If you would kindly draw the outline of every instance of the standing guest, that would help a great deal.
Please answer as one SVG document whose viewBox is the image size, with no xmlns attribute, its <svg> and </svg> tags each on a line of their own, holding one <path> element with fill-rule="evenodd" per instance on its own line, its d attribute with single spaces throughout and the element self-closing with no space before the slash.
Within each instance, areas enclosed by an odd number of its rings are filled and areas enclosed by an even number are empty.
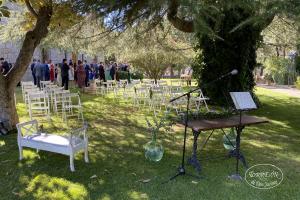
<svg viewBox="0 0 300 200">
<path fill-rule="evenodd" d="M 68 90 L 69 73 L 69 65 L 67 63 L 67 59 L 63 59 L 63 62 L 61 70 L 62 84 L 62 88 L 63 86 L 65 90 Z"/>
<path fill-rule="evenodd" d="M 74 66 L 74 80 L 76 84 L 77 82 L 77 65 L 75 61 Z"/>
<path fill-rule="evenodd" d="M 61 65 L 59 64 L 57 64 L 56 73 L 57 73 L 56 77 L 57 75 L 56 82 L 57 80 L 57 85 L 61 86 L 62 84 L 61 68 Z"/>
<path fill-rule="evenodd" d="M 43 69 L 42 63 L 41 65 L 40 60 L 38 60 L 34 67 L 33 71 L 34 71 L 36 78 L 36 83 L 39 88 L 40 88 L 40 81 L 42 80 L 43 74 L 42 74 L 43 72 L 42 67 Z"/>
<path fill-rule="evenodd" d="M 50 81 L 53 82 L 54 82 L 55 78 L 55 67 L 53 63 L 52 64 L 52 60 L 49 60 L 50 72 Z"/>
<path fill-rule="evenodd" d="M 37 85 L 36 80 L 36 76 L 34 72 L 34 68 L 36 63 L 36 59 L 33 59 L 33 63 L 31 65 L 31 70 L 33 79 L 34 85 Z"/>
<path fill-rule="evenodd" d="M 102 81 L 106 82 L 105 75 L 105 70 L 104 63 L 102 62 L 100 62 L 99 69 L 99 76 L 100 80 L 104 80 Z"/>
<path fill-rule="evenodd" d="M 90 68 L 89 75 L 89 82 L 93 81 L 95 78 L 95 70 L 92 66 L 92 68 Z"/>
<path fill-rule="evenodd" d="M 77 83 L 79 88 L 83 88 L 85 87 L 86 73 L 83 65 L 81 60 L 78 60 L 78 66 L 76 72 L 77 70 Z"/>
<path fill-rule="evenodd" d="M 73 87 L 74 83 L 74 69 L 72 61 L 70 64 L 69 62 L 69 86 L 72 87 Z"/>
<path fill-rule="evenodd" d="M 49 81 L 50 79 L 50 67 L 49 62 L 45 62 L 44 66 L 45 68 L 45 81 Z"/>
<path fill-rule="evenodd" d="M 100 75 L 99 69 L 99 65 L 97 64 L 96 63 L 95 70 L 95 78 L 98 79 Z"/>
<path fill-rule="evenodd" d="M 85 86 L 88 87 L 89 80 L 89 76 L 90 66 L 88 65 L 86 59 L 84 62 L 84 68 L 86 73 L 85 82 Z"/>
<path fill-rule="evenodd" d="M 10 69 L 8 62 L 3 58 L 0 58 L 0 60 L 2 67 L 2 74 L 4 74 L 4 75 L 8 73 Z"/>
<path fill-rule="evenodd" d="M 45 81 L 46 79 L 46 70 L 45 63 L 40 63 L 41 67 L 41 81 Z"/>
<path fill-rule="evenodd" d="M 112 80 L 115 80 L 116 76 L 115 78 L 116 72 L 116 65 L 118 64 L 114 63 L 111 65 L 110 71 L 110 75 Z"/>
</svg>

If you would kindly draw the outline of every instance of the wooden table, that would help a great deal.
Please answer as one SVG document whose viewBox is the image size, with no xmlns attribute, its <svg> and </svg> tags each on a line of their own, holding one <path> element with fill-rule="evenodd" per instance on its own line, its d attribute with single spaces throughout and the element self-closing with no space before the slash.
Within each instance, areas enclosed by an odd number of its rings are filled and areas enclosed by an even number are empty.
<svg viewBox="0 0 300 200">
<path fill-rule="evenodd" d="M 239 115 L 236 116 L 228 117 L 229 118 L 208 119 L 192 120 L 188 123 L 188 127 L 192 129 L 194 138 L 193 151 L 192 156 L 188 159 L 188 163 L 195 167 L 198 172 L 202 171 L 201 170 L 201 166 L 199 161 L 197 158 L 197 143 L 198 137 L 202 131 L 212 131 L 208 137 L 203 145 L 203 147 L 205 146 L 213 132 L 218 129 L 222 130 L 223 134 L 227 137 L 226 132 L 222 129 L 227 128 L 235 128 L 237 133 L 236 141 L 236 145 L 234 149 L 229 152 L 229 157 L 237 157 L 237 163 L 236 170 L 238 173 L 238 163 L 240 159 L 246 168 L 247 166 L 246 161 L 244 156 L 240 151 L 240 137 L 243 129 L 247 126 L 260 124 L 269 122 L 265 119 L 247 115 L 242 115 L 241 120 Z"/>
</svg>

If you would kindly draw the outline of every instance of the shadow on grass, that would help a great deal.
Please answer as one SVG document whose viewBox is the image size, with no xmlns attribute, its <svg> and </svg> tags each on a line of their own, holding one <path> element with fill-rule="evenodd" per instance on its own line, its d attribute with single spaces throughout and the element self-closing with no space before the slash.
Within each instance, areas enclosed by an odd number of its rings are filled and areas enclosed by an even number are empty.
<svg viewBox="0 0 300 200">
<path fill-rule="evenodd" d="M 90 164 L 84 163 L 83 154 L 77 154 L 75 162 L 76 172 L 72 173 L 69 169 L 69 160 L 67 156 L 46 152 L 37 153 L 33 150 L 25 149 L 24 154 L 24 161 L 17 161 L 18 152 L 15 134 L 0 138 L 1 167 L 0 176 L 0 193 L 7 199 L 120 199 L 255 199 L 277 199 L 283 197 L 287 199 L 295 199 L 299 194 L 297 187 L 297 181 L 300 177 L 295 170 L 299 164 L 296 156 L 299 155 L 299 136 L 295 133 L 299 126 L 287 112 L 283 112 L 286 108 L 286 102 L 268 102 L 267 98 L 262 100 L 264 106 L 256 114 L 260 116 L 264 116 L 275 121 L 270 124 L 246 128 L 242 138 L 242 150 L 246 157 L 250 166 L 259 163 L 274 163 L 283 169 L 286 178 L 281 186 L 270 191 L 262 191 L 253 189 L 244 182 L 240 183 L 230 181 L 225 177 L 234 172 L 235 159 L 205 160 L 202 163 L 204 179 L 198 180 L 188 177 L 181 177 L 165 185 L 160 184 L 173 175 L 181 159 L 182 137 L 182 129 L 172 134 L 160 133 L 159 138 L 165 148 L 165 155 L 160 163 L 152 163 L 145 160 L 143 146 L 151 137 L 146 128 L 145 120 L 146 110 L 134 108 L 130 102 L 117 100 L 107 97 L 99 97 L 91 95 L 82 95 L 85 119 L 89 122 L 89 142 Z M 203 152 L 198 152 L 199 157 L 226 155 L 227 151 L 222 148 L 222 136 L 220 132 L 215 133 Z M 48 126 L 49 130 L 60 130 L 62 122 L 58 119 Z M 187 155 L 191 155 L 192 138 L 189 130 Z M 300 113 L 297 103 L 293 108 L 293 112 Z M 189 165 L 186 169 L 190 172 L 195 172 Z M 199 144 L 203 141 L 205 133 L 199 140 Z M 241 167 L 241 172 L 246 171 Z"/>
</svg>

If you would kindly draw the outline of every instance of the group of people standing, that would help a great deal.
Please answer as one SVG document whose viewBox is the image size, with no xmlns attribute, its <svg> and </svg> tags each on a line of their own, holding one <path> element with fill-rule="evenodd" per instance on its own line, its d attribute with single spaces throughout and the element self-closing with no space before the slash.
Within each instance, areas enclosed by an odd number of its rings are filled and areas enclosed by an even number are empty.
<svg viewBox="0 0 300 200">
<path fill-rule="evenodd" d="M 40 87 L 40 81 L 48 81 L 55 82 L 66 90 L 68 91 L 69 85 L 74 85 L 74 83 L 80 88 L 88 87 L 91 81 L 97 79 L 101 80 L 105 82 L 107 78 L 114 80 L 118 80 L 117 71 L 129 71 L 129 65 L 122 63 L 118 64 L 115 62 L 110 62 L 106 64 L 102 62 L 98 63 L 95 61 L 89 65 L 86 60 L 84 61 L 79 60 L 75 63 L 71 60 L 67 61 L 67 59 L 63 59 L 62 63 L 59 63 L 54 65 L 50 59 L 48 62 L 42 63 L 38 60 L 34 59 L 31 65 L 31 69 L 34 82 L 34 84 Z M 106 77 L 108 73 L 110 77 Z"/>
<path fill-rule="evenodd" d="M 51 80 L 53 83 L 55 79 L 55 67 L 51 60 L 50 60 L 47 62 L 41 63 L 40 60 L 38 60 L 34 59 L 33 62 L 30 67 L 31 67 L 31 70 L 33 78 L 34 84 L 40 87 L 40 81 L 47 81 Z"/>
</svg>

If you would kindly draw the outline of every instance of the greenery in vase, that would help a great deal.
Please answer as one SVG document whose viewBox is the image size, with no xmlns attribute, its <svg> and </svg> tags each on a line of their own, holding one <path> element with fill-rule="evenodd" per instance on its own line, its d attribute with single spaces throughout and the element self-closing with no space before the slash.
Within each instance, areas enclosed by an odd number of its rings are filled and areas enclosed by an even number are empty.
<svg viewBox="0 0 300 200">
<path fill-rule="evenodd" d="M 147 118 L 146 119 L 147 126 L 149 131 L 151 132 L 152 140 L 152 141 L 156 141 L 157 135 L 160 130 L 163 130 L 167 132 L 170 132 L 173 124 L 174 123 L 173 120 L 170 120 L 168 114 L 170 113 L 166 112 L 165 113 L 164 115 L 159 121 L 158 116 L 154 116 L 153 118 L 153 122 L 149 122 L 151 121 Z"/>
</svg>

